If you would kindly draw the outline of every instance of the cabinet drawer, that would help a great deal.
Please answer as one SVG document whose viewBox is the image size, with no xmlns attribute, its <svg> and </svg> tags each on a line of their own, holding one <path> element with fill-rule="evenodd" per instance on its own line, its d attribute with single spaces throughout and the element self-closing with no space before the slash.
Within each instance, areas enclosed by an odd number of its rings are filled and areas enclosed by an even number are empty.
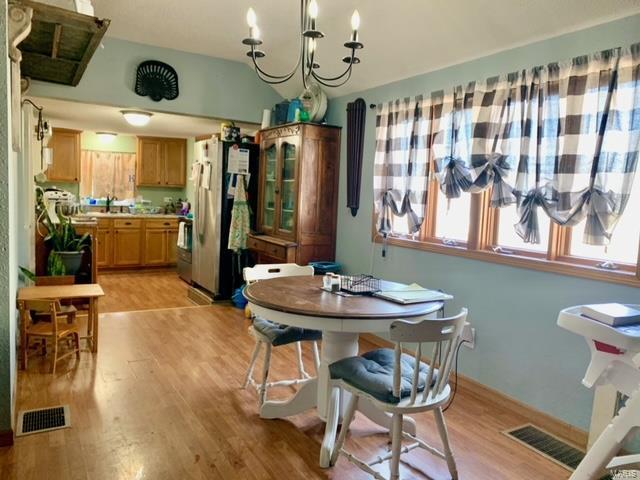
<svg viewBox="0 0 640 480">
<path fill-rule="evenodd" d="M 142 224 L 142 219 L 113 219 L 113 225 L 115 229 L 122 228 L 141 228 Z"/>
<path fill-rule="evenodd" d="M 269 256 L 285 260 L 287 256 L 286 249 L 284 246 L 274 244 L 267 241 L 249 237 L 247 241 L 247 245 L 249 249 L 257 251 L 265 254 Z"/>
<path fill-rule="evenodd" d="M 103 219 L 99 218 L 97 221 L 98 228 L 101 229 L 105 230 L 110 229 L 111 225 L 111 220 L 109 219 Z"/>
<path fill-rule="evenodd" d="M 145 225 L 147 229 L 167 229 L 169 228 L 174 229 L 178 229 L 178 219 L 164 218 L 166 219 L 145 219 Z"/>
</svg>

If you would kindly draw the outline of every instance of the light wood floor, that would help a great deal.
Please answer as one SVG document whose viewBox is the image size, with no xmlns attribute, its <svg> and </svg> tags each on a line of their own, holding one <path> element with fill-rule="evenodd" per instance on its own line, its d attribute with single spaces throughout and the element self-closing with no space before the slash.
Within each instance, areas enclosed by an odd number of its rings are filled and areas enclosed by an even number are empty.
<svg viewBox="0 0 640 480">
<path fill-rule="evenodd" d="M 13 448 L 0 449 L 0 479 L 89 479 L 93 480 L 138 479 L 367 479 L 366 475 L 342 458 L 332 470 L 322 470 L 317 464 L 323 426 L 313 411 L 285 420 L 264 420 L 258 417 L 255 391 L 239 389 L 253 345 L 241 311 L 229 306 L 210 306 L 101 315 L 101 345 L 96 358 L 84 351 L 78 363 L 74 358 L 61 362 L 55 377 L 47 373 L 47 362 L 35 357 L 28 372 L 18 374 L 17 409 L 27 409 L 67 403 L 71 408 L 72 428 L 18 438 Z M 446 414 L 462 480 L 557 480 L 569 477 L 565 470 L 501 435 L 503 429 L 528 422 L 524 417 L 501 411 L 492 405 L 461 393 Z M 386 450 L 388 437 L 382 429 L 358 416 L 347 445 L 365 458 Z M 428 478 L 449 479 L 445 463 L 417 450 L 406 456 L 402 466 L 403 479 Z M 274 352 L 273 373 L 276 380 L 294 372 L 294 350 L 281 346 Z M 435 425 L 428 413 L 416 416 L 419 434 L 437 445 Z M 361 349 L 372 348 L 362 341 Z"/>
<path fill-rule="evenodd" d="M 118 312 L 183 307 L 195 305 L 187 297 L 188 285 L 180 279 L 175 271 L 166 270 L 141 272 L 131 271 L 107 273 L 100 272 L 98 281 L 105 291 L 106 296 L 99 301 L 100 312 Z"/>
</svg>

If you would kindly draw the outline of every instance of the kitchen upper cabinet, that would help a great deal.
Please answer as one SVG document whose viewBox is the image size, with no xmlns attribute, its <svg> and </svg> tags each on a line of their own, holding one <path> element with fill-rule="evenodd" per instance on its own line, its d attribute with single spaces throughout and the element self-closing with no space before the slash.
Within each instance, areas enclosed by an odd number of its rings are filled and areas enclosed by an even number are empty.
<svg viewBox="0 0 640 480">
<path fill-rule="evenodd" d="M 54 128 L 53 133 L 48 145 L 53 151 L 53 164 L 49 166 L 46 173 L 49 181 L 57 181 L 73 183 L 78 183 L 80 179 L 81 165 L 80 167 L 81 147 L 81 131 L 68 129 Z"/>
<path fill-rule="evenodd" d="M 140 186 L 157 187 L 184 187 L 186 183 L 186 139 L 152 137 L 138 137 L 137 164 L 136 184 Z"/>
<path fill-rule="evenodd" d="M 137 168 L 136 181 L 137 185 L 145 185 L 149 186 L 154 185 L 158 186 L 163 184 L 163 161 L 162 154 L 163 146 L 160 139 L 148 138 L 138 138 L 137 159 Z"/>
<path fill-rule="evenodd" d="M 164 143 L 165 169 L 166 177 L 165 185 L 168 186 L 183 187 L 186 183 L 186 140 L 182 139 L 167 139 Z"/>
</svg>

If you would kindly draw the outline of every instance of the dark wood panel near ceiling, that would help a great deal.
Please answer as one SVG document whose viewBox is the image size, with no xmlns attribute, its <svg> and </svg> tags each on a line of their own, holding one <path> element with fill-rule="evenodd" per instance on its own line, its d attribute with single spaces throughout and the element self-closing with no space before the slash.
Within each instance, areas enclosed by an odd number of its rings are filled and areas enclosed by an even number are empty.
<svg viewBox="0 0 640 480">
<path fill-rule="evenodd" d="M 21 65 L 22 75 L 31 79 L 73 86 L 77 85 L 82 77 L 90 60 L 101 42 L 110 24 L 110 19 L 100 19 L 68 10 L 28 0 L 11 0 L 11 2 L 33 8 L 33 17 L 31 33 L 19 46 L 23 56 Z"/>
</svg>

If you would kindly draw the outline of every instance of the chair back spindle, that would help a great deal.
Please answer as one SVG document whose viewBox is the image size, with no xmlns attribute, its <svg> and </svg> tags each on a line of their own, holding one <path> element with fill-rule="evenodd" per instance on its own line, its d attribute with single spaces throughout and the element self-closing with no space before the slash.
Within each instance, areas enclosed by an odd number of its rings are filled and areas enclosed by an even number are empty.
<svg viewBox="0 0 640 480">
<path fill-rule="evenodd" d="M 395 397 L 400 397 L 402 382 L 402 343 L 418 343 L 413 359 L 415 363 L 411 384 L 410 404 L 415 404 L 420 384 L 420 366 L 423 343 L 434 343 L 433 349 L 422 395 L 422 402 L 426 402 L 429 397 L 435 398 L 443 392 L 448 384 L 450 375 L 467 316 L 467 309 L 462 309 L 458 314 L 452 317 L 435 320 L 431 319 L 425 320 L 419 322 L 397 321 L 391 325 L 390 334 L 391 340 L 395 342 L 395 354 L 393 392 Z"/>
<path fill-rule="evenodd" d="M 32 312 L 50 315 L 52 331 L 55 336 L 58 332 L 58 319 L 57 315 L 62 309 L 61 305 L 59 300 L 51 299 L 34 299 L 32 300 L 26 300 L 20 301 L 19 308 L 21 312 L 21 321 L 24 322 L 25 328 L 28 328 L 32 323 L 31 311 Z"/>
</svg>

